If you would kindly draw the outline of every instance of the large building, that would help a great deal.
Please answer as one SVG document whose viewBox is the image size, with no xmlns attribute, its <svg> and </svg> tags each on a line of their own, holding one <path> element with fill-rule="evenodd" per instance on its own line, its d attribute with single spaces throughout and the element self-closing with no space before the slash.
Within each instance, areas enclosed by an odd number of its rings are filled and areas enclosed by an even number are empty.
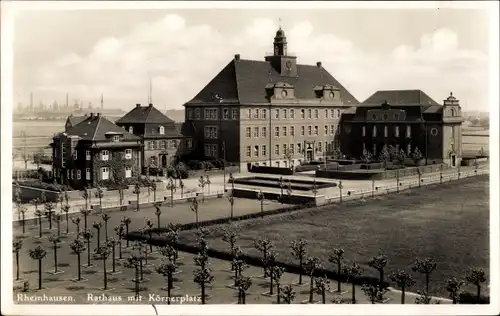
<svg viewBox="0 0 500 316">
<path fill-rule="evenodd" d="M 182 154 L 188 153 L 192 148 L 192 142 L 190 137 L 184 136 L 179 131 L 175 122 L 162 113 L 151 104 L 144 106 L 138 105 L 114 123 L 126 130 L 131 134 L 138 136 L 142 141 L 141 162 L 141 170 L 146 167 L 163 168 L 176 164 Z"/>
<path fill-rule="evenodd" d="M 288 53 L 285 33 L 280 27 L 274 39 L 274 52 L 265 57 L 263 61 L 246 60 L 237 55 L 191 100 L 185 104 L 185 121 L 195 142 L 198 155 L 218 159 L 225 158 L 228 162 L 238 163 L 245 169 L 251 165 L 261 165 L 287 167 L 298 164 L 302 161 L 318 159 L 331 154 L 338 143 L 340 117 L 345 111 L 359 103 L 319 62 L 315 65 L 302 65 L 297 63 L 297 57 Z"/>
<path fill-rule="evenodd" d="M 426 94 L 419 90 L 396 90 L 392 91 L 378 91 L 358 106 L 342 116 L 341 145 L 342 152 L 354 157 L 361 157 L 365 149 L 377 158 L 384 145 L 393 145 L 398 151 L 402 149 L 408 157 L 417 147 L 425 159 L 425 164 L 444 163 L 452 167 L 459 166 L 462 156 L 461 125 L 463 121 L 459 102 L 452 94 L 444 101 L 442 105 L 433 100 Z"/>
<path fill-rule="evenodd" d="M 54 136 L 51 144 L 53 155 L 53 167 L 54 177 L 58 183 L 69 185 L 77 189 L 81 189 L 85 187 L 101 185 L 105 186 L 111 183 L 126 183 L 131 184 L 140 172 L 141 138 L 134 135 L 112 123 L 99 113 L 91 113 L 86 118 L 75 125 L 68 127 L 65 131 Z"/>
</svg>

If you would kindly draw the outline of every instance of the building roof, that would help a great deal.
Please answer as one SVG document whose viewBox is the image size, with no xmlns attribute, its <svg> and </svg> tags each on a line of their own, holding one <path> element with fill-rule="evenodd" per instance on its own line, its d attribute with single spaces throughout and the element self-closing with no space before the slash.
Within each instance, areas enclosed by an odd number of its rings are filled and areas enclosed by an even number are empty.
<svg viewBox="0 0 500 316">
<path fill-rule="evenodd" d="M 93 141 L 108 141 L 109 139 L 105 134 L 122 134 L 125 141 L 129 140 L 130 141 L 140 140 L 140 138 L 132 134 L 108 120 L 101 115 L 93 115 L 86 117 L 86 119 L 76 125 L 69 128 L 65 131 L 66 134 L 72 136 L 78 136 L 80 140 Z M 59 133 L 55 138 L 59 137 L 63 133 Z"/>
<path fill-rule="evenodd" d="M 68 116 L 66 123 L 68 123 L 71 125 L 69 126 L 74 126 L 78 124 L 88 118 L 88 116 L 87 115 L 81 116 L 73 116 L 72 114 Z"/>
<path fill-rule="evenodd" d="M 379 90 L 372 95 L 363 102 L 362 101 L 361 106 L 378 106 L 386 102 L 392 106 L 422 106 L 425 108 L 432 106 L 442 106 L 435 101 L 425 93 L 420 90 Z"/>
<path fill-rule="evenodd" d="M 154 105 L 144 106 L 136 105 L 132 110 L 127 113 L 122 117 L 114 123 L 121 124 L 137 124 L 145 123 L 160 124 L 171 123 L 175 122 L 153 106 Z"/>
<path fill-rule="evenodd" d="M 341 99 L 345 105 L 356 105 L 360 102 L 327 71 L 322 66 L 303 65 L 297 64 L 297 77 L 292 77 L 282 76 L 271 66 L 270 62 L 253 60 L 233 59 L 191 100 L 186 104 L 205 102 L 213 102 L 213 96 L 216 92 L 228 103 L 233 102 L 241 104 L 256 103 L 270 103 L 266 97 L 266 91 L 265 87 L 270 83 L 285 83 L 293 85 L 295 90 L 294 94 L 297 99 L 316 99 L 314 87 L 329 84 L 334 86 L 340 89 Z"/>
</svg>

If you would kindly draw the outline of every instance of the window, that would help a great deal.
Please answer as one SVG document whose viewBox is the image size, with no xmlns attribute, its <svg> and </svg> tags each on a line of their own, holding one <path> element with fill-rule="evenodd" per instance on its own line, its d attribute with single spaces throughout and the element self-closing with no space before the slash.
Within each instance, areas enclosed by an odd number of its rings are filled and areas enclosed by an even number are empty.
<svg viewBox="0 0 500 316">
<path fill-rule="evenodd" d="M 256 145 L 254 147 L 254 157 L 259 157 L 259 147 L 260 146 Z"/>
<path fill-rule="evenodd" d="M 259 127 L 254 127 L 254 138 L 258 138 L 259 136 Z"/>
<path fill-rule="evenodd" d="M 362 126 L 362 135 L 363 137 L 366 136 L 366 127 L 364 126 Z"/>
<path fill-rule="evenodd" d="M 340 118 L 341 116 L 341 112 L 338 108 L 336 111 L 337 113 L 336 117 L 337 115 L 337 118 Z"/>
<path fill-rule="evenodd" d="M 372 153 L 375 157 L 377 153 L 377 147 L 375 143 L 373 146 L 373 153 Z"/>
<path fill-rule="evenodd" d="M 289 145 L 289 151 L 292 156 L 294 153 L 294 147 L 295 147 L 293 143 Z"/>
<path fill-rule="evenodd" d="M 101 153 L 101 160 L 104 161 L 108 161 L 109 159 L 109 151 L 107 150 L 102 150 Z"/>
<path fill-rule="evenodd" d="M 247 112 L 247 118 L 250 119 L 252 118 L 252 109 L 248 109 Z"/>
<path fill-rule="evenodd" d="M 160 135 L 164 135 L 165 134 L 165 130 L 163 126 L 159 126 L 159 133 Z"/>
<path fill-rule="evenodd" d="M 91 153 L 88 149 L 86 152 L 86 160 L 89 161 L 91 160 Z"/>
<path fill-rule="evenodd" d="M 262 119 L 267 119 L 267 110 L 266 109 L 262 109 Z"/>
<path fill-rule="evenodd" d="M 317 135 L 315 136 L 319 135 L 319 131 L 318 126 L 314 126 L 314 135 Z"/>
<path fill-rule="evenodd" d="M 188 119 L 191 120 L 193 119 L 193 113 L 192 109 L 188 109 L 187 114 Z"/>
<path fill-rule="evenodd" d="M 384 137 L 388 137 L 388 127 L 386 126 L 384 126 Z"/>
<path fill-rule="evenodd" d="M 70 171 L 71 170 L 67 169 L 67 179 L 70 179 Z"/>
<path fill-rule="evenodd" d="M 192 141 L 193 140 L 189 139 L 187 141 L 187 148 L 192 148 Z"/>
<path fill-rule="evenodd" d="M 254 111 L 253 118 L 255 119 L 259 119 L 259 109 L 255 109 Z"/>
<path fill-rule="evenodd" d="M 217 144 L 205 144 L 204 146 L 205 156 L 210 157 L 217 157 L 218 153 L 218 151 Z"/>
<path fill-rule="evenodd" d="M 132 171 L 131 167 L 127 167 L 129 166 L 125 167 L 125 178 L 131 178 L 132 176 Z"/>
<path fill-rule="evenodd" d="M 319 118 L 319 113 L 318 109 L 314 109 L 314 118 L 317 119 Z"/>
<path fill-rule="evenodd" d="M 247 157 L 251 157 L 251 148 L 252 147 L 248 146 L 246 148 L 246 155 Z"/>
<path fill-rule="evenodd" d="M 217 139 L 218 137 L 218 127 L 216 126 L 205 126 L 204 129 L 205 139 Z"/>
<path fill-rule="evenodd" d="M 73 179 L 74 179 L 74 169 L 71 169 L 70 172 L 70 178 Z"/>
<path fill-rule="evenodd" d="M 246 138 L 250 138 L 251 136 L 251 129 L 250 127 L 246 127 L 245 132 Z"/>
<path fill-rule="evenodd" d="M 295 117 L 295 113 L 294 109 L 290 109 L 290 119 L 294 119 Z"/>
<path fill-rule="evenodd" d="M 406 137 L 410 138 L 411 136 L 411 126 L 409 125 L 407 125 L 406 132 Z"/>
<path fill-rule="evenodd" d="M 334 119 L 335 113 L 333 109 L 331 109 L 330 112 L 330 118 L 333 119 Z"/>
<path fill-rule="evenodd" d="M 125 159 L 132 159 L 132 149 L 126 149 L 125 152 Z"/>
<path fill-rule="evenodd" d="M 275 146 L 275 150 L 273 151 L 275 151 L 275 155 L 279 155 L 279 146 L 277 143 Z"/>
<path fill-rule="evenodd" d="M 295 136 L 295 127 L 294 126 L 290 126 L 290 136 Z"/>
<path fill-rule="evenodd" d="M 86 168 L 86 180 L 91 180 L 91 170 L 90 168 Z"/>
<path fill-rule="evenodd" d="M 278 161 L 275 162 L 276 167 L 280 167 L 280 162 Z"/>
<path fill-rule="evenodd" d="M 279 127 L 275 127 L 275 137 L 279 137 L 280 136 L 279 133 Z"/>
<path fill-rule="evenodd" d="M 399 137 L 400 135 L 399 130 L 399 126 L 395 126 L 395 137 Z"/>
<path fill-rule="evenodd" d="M 301 143 L 297 143 L 297 153 L 300 154 L 302 153 L 302 144 Z"/>
<path fill-rule="evenodd" d="M 324 110 L 325 114 L 325 119 L 328 119 L 328 109 L 326 109 Z"/>
<path fill-rule="evenodd" d="M 265 157 L 266 155 L 266 145 L 262 145 L 261 148 L 262 156 Z"/>
<path fill-rule="evenodd" d="M 102 169 L 101 167 L 101 180 L 108 180 L 109 178 L 109 169 L 107 167 L 103 167 Z"/>
<path fill-rule="evenodd" d="M 286 155 L 287 153 L 287 144 L 282 144 L 282 149 L 283 155 Z"/>
<path fill-rule="evenodd" d="M 328 125 L 325 125 L 324 128 L 324 135 L 328 135 Z"/>
<path fill-rule="evenodd" d="M 150 144 L 150 148 L 151 150 L 155 150 L 156 148 L 156 141 L 151 141 Z"/>
<path fill-rule="evenodd" d="M 411 153 L 411 144 L 408 144 L 407 147 L 407 155 L 409 156 Z"/>
<path fill-rule="evenodd" d="M 238 118 L 238 110 L 237 108 L 233 108 L 232 111 L 232 118 L 233 120 L 237 120 Z"/>
<path fill-rule="evenodd" d="M 132 134 L 133 134 L 133 130 L 134 131 L 132 126 L 130 126 L 129 129 L 129 133 Z"/>
<path fill-rule="evenodd" d="M 451 108 L 450 110 L 451 116 L 455 116 L 455 109 Z"/>
<path fill-rule="evenodd" d="M 301 126 L 301 136 L 304 136 L 305 134 L 305 126 Z"/>
<path fill-rule="evenodd" d="M 81 170 L 77 170 L 77 180 L 80 180 L 81 178 Z"/>
<path fill-rule="evenodd" d="M 376 126 L 373 126 L 372 135 L 374 137 L 376 137 L 377 133 L 377 129 Z"/>
<path fill-rule="evenodd" d="M 287 119 L 287 113 L 288 115 L 287 110 L 288 109 L 283 109 L 283 118 L 286 119 Z"/>
<path fill-rule="evenodd" d="M 229 109 L 225 108 L 223 110 L 223 119 L 225 120 L 229 120 Z"/>
<path fill-rule="evenodd" d="M 167 144 L 165 140 L 161 140 L 160 139 L 159 144 L 160 149 L 165 149 Z"/>
<path fill-rule="evenodd" d="M 113 138 L 114 143 L 115 142 L 119 142 L 120 138 L 120 136 L 118 135 L 114 135 Z"/>
<path fill-rule="evenodd" d="M 279 119 L 279 109 L 275 109 L 275 119 Z"/>
<path fill-rule="evenodd" d="M 317 144 L 317 148 L 319 152 L 322 152 L 322 143 L 320 140 Z"/>
<path fill-rule="evenodd" d="M 308 119 L 312 119 L 312 109 L 308 109 Z"/>
<path fill-rule="evenodd" d="M 335 131 L 335 129 L 334 125 L 330 125 L 330 135 L 334 135 Z"/>
<path fill-rule="evenodd" d="M 76 160 L 77 160 L 78 156 L 77 152 L 78 154 L 77 150 L 74 150 L 73 153 L 73 159 Z"/>
<path fill-rule="evenodd" d="M 312 134 L 312 126 L 309 125 L 308 128 L 308 135 L 311 136 Z"/>
<path fill-rule="evenodd" d="M 287 127 L 285 126 L 283 126 L 282 129 L 283 136 L 286 137 L 287 135 Z"/>
<path fill-rule="evenodd" d="M 267 136 L 267 129 L 264 125 L 264 127 L 261 127 L 261 136 L 264 138 L 268 137 Z"/>
<path fill-rule="evenodd" d="M 305 119 L 305 110 L 303 109 L 301 109 L 301 119 Z"/>
<path fill-rule="evenodd" d="M 201 118 L 201 113 L 199 108 L 196 108 L 195 111 L 195 118 L 196 120 L 200 120 Z"/>
</svg>

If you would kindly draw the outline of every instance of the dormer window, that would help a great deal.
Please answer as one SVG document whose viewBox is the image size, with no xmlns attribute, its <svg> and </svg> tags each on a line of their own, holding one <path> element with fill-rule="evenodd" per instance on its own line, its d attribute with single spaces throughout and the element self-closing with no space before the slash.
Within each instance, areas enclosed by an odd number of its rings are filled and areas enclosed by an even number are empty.
<svg viewBox="0 0 500 316">
<path fill-rule="evenodd" d="M 129 130 L 129 133 L 133 134 L 133 128 L 134 127 L 130 126 L 128 132 Z"/>
<path fill-rule="evenodd" d="M 113 142 L 119 142 L 120 140 L 120 136 L 118 135 L 114 135 L 113 138 Z"/>
<path fill-rule="evenodd" d="M 159 133 L 160 135 L 164 135 L 165 133 L 164 127 L 163 126 L 159 126 Z"/>
</svg>

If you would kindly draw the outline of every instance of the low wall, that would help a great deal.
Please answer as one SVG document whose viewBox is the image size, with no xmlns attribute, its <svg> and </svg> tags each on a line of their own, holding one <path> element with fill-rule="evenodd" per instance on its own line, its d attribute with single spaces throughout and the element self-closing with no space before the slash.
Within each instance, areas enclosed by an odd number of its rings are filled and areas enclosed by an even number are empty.
<svg viewBox="0 0 500 316">
<path fill-rule="evenodd" d="M 256 173 L 276 174 L 281 175 L 293 175 L 293 169 L 289 168 L 274 167 L 266 166 L 252 166 L 249 172 Z"/>
<path fill-rule="evenodd" d="M 352 180 L 379 180 L 397 178 L 399 172 L 399 177 L 404 177 L 418 175 L 418 168 L 422 174 L 428 173 L 439 172 L 441 169 L 441 165 L 426 165 L 428 166 L 414 167 L 408 167 L 403 169 L 393 170 L 371 170 L 367 169 L 359 170 L 316 170 L 316 177 L 325 178 L 345 179 Z M 443 167 L 443 170 L 449 169 L 447 167 Z"/>
<path fill-rule="evenodd" d="M 291 195 L 285 194 L 280 198 L 280 193 L 268 192 L 263 192 L 265 200 L 273 200 L 288 204 L 315 204 L 316 200 L 314 196 L 302 195 L 294 194 L 292 193 Z M 257 199 L 258 190 L 247 189 L 235 188 L 233 193 L 234 197 L 240 198 L 253 199 Z"/>
<path fill-rule="evenodd" d="M 20 191 L 20 198 L 23 203 L 29 203 L 31 200 L 36 199 L 41 199 L 42 197 L 42 192 L 45 193 L 45 197 L 46 201 L 51 202 L 57 202 L 59 197 L 60 192 L 51 191 L 43 189 L 26 186 L 19 185 Z M 12 188 L 13 192 L 13 198 L 15 198 L 15 194 L 16 186 L 14 183 Z"/>
<path fill-rule="evenodd" d="M 189 177 L 187 178 L 198 178 L 201 176 L 210 175 L 208 176 L 223 175 L 224 173 L 224 169 L 212 169 L 207 171 L 203 170 L 189 170 L 188 173 Z M 240 172 L 240 167 L 238 166 L 228 166 L 225 171 L 228 176 L 231 173 L 235 174 Z"/>
</svg>

